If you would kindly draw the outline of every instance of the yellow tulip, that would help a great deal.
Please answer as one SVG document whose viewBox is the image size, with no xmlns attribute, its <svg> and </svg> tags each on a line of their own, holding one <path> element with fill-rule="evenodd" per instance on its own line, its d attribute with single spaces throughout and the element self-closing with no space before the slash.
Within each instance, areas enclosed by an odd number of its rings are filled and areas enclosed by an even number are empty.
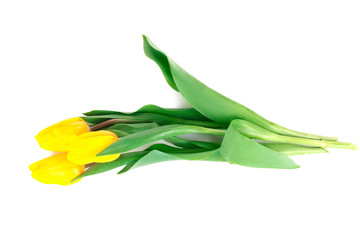
<svg viewBox="0 0 360 240">
<path fill-rule="evenodd" d="M 78 136 L 70 146 L 68 154 L 68 160 L 76 164 L 83 165 L 94 162 L 100 163 L 103 162 L 109 162 L 114 160 L 118 158 L 120 154 L 109 155 L 105 156 L 95 156 L 100 152 L 113 143 L 119 139 L 113 132 L 102 130 L 99 131 L 89 132 Z"/>
<path fill-rule="evenodd" d="M 46 128 L 38 133 L 39 134 L 35 137 L 39 144 L 41 148 L 51 151 L 60 152 L 64 152 L 68 151 L 68 147 L 74 140 L 77 136 L 84 133 L 89 132 L 89 128 L 85 121 L 77 116 L 73 118 L 67 119 Z"/>
<path fill-rule="evenodd" d="M 52 184 L 67 185 L 72 184 L 71 181 L 85 171 L 85 166 L 75 164 L 67 160 L 67 153 L 62 153 L 44 159 L 34 163 L 29 166 L 29 168 L 32 172 L 32 177 L 40 182 L 47 184 Z M 80 179 L 73 182 L 73 183 L 79 181 Z"/>
</svg>

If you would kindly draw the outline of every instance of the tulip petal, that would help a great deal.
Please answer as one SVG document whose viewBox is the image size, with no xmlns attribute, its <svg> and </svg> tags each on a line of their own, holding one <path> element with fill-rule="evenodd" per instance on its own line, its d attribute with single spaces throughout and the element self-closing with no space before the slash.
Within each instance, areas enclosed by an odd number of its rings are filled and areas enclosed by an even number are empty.
<svg viewBox="0 0 360 240">
<path fill-rule="evenodd" d="M 119 153 L 111 155 L 98 157 L 96 155 L 107 147 L 119 139 L 114 133 L 110 131 L 100 130 L 101 131 L 96 131 L 82 134 L 76 138 L 69 148 L 68 157 L 69 161 L 74 162 L 72 163 L 83 165 L 94 162 L 108 162 L 117 159 L 120 155 Z"/>
<path fill-rule="evenodd" d="M 29 168 L 32 172 L 32 177 L 38 181 L 47 184 L 69 185 L 80 180 L 79 178 L 77 181 L 72 182 L 72 180 L 80 175 L 85 171 L 85 167 L 82 165 L 78 165 L 68 161 L 66 153 L 61 153 L 44 159 L 34 163 L 29 166 Z"/>
</svg>

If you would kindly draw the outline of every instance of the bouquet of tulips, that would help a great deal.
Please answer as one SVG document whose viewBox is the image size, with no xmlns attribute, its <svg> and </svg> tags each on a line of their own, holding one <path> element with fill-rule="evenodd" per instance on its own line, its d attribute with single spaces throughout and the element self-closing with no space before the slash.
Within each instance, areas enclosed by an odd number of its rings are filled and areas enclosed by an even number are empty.
<svg viewBox="0 0 360 240">
<path fill-rule="evenodd" d="M 174 90 L 179 92 L 194 108 L 166 109 L 153 105 L 147 105 L 132 113 L 103 110 L 95 110 L 84 114 L 84 116 L 67 119 L 40 131 L 36 138 L 41 148 L 59 153 L 34 163 L 29 167 L 32 172 L 32 177 L 43 183 L 52 184 L 68 185 L 76 182 L 84 177 L 123 167 L 118 173 L 124 173 L 134 168 L 164 161 L 179 160 L 197 160 L 225 162 L 251 167 L 262 168 L 292 169 L 300 167 L 288 156 L 316 153 L 327 153 L 326 148 L 333 148 L 356 149 L 356 145 L 352 143 L 339 142 L 336 137 L 329 137 L 295 131 L 281 126 L 266 119 L 253 111 L 206 86 L 184 70 L 151 42 L 148 37 L 144 36 L 144 50 L 146 55 L 157 63 L 164 75 L 167 82 Z M 194 134 L 217 135 L 222 136 L 221 141 L 210 138 L 206 141 L 200 140 L 187 140 L 178 136 L 190 133 Z M 137 149 L 144 146 L 149 146 L 141 151 Z M 159 139 L 168 144 L 158 143 Z"/>
</svg>

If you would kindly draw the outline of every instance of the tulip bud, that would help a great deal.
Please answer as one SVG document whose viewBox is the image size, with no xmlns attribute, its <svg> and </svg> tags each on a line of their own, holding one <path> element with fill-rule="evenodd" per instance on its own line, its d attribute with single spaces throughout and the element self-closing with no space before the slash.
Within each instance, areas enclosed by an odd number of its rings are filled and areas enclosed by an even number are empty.
<svg viewBox="0 0 360 240">
<path fill-rule="evenodd" d="M 46 128 L 38 133 L 39 134 L 35 137 L 39 144 L 41 148 L 51 151 L 60 152 L 64 152 L 68 151 L 68 147 L 74 140 L 77 136 L 84 133 L 89 132 L 89 127 L 83 119 L 76 117 L 67 119 Z"/>
<path fill-rule="evenodd" d="M 68 156 L 68 160 L 76 164 L 83 165 L 94 162 L 99 162 L 97 163 L 105 162 L 109 162 L 114 160 L 118 158 L 120 154 L 109 155 L 105 156 L 95 156 L 100 152 L 113 143 L 119 139 L 114 133 L 110 131 L 101 130 L 97 131 L 85 133 L 77 137 L 73 142 L 69 148 Z"/>
<path fill-rule="evenodd" d="M 67 185 L 72 184 L 72 180 L 81 174 L 85 171 L 85 167 L 81 165 L 78 165 L 68 161 L 66 153 L 62 153 L 44 159 L 34 163 L 29 166 L 29 168 L 32 172 L 32 177 L 38 181 L 47 184 L 52 184 Z M 79 181 L 79 180 L 73 182 L 73 183 Z"/>
</svg>

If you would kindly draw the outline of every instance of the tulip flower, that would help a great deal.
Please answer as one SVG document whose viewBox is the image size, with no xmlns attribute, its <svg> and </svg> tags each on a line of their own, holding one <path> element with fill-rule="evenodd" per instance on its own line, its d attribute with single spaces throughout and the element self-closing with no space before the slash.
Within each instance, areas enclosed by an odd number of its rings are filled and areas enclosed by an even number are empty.
<svg viewBox="0 0 360 240">
<path fill-rule="evenodd" d="M 46 128 L 39 132 L 36 138 L 41 148 L 51 151 L 60 152 L 64 152 L 68 151 L 68 147 L 74 140 L 77 136 L 84 133 L 89 132 L 89 127 L 83 119 L 78 117 L 67 119 Z"/>
<path fill-rule="evenodd" d="M 110 131 L 101 130 L 99 131 L 89 132 L 78 136 L 69 147 L 68 160 L 76 164 L 83 165 L 94 162 L 100 163 L 105 162 L 109 162 L 114 160 L 118 158 L 120 154 L 116 154 L 104 156 L 97 156 L 97 154 L 103 150 L 111 144 L 117 141 L 118 137 L 114 133 Z"/>
<path fill-rule="evenodd" d="M 52 184 L 67 185 L 72 184 L 72 180 L 81 174 L 85 171 L 85 167 L 82 165 L 78 165 L 71 162 L 67 160 L 67 153 L 62 153 L 44 159 L 34 163 L 29 166 L 29 168 L 32 172 L 32 177 L 38 181 L 47 184 Z M 80 179 L 73 182 L 73 183 L 79 181 Z"/>
<path fill-rule="evenodd" d="M 166 109 L 153 105 L 147 105 L 132 113 L 107 110 L 94 110 L 86 113 L 80 118 L 72 118 L 62 121 L 43 130 L 36 136 L 39 145 L 44 149 L 63 153 L 47 158 L 33 164 L 29 167 L 32 172 L 33 178 L 44 183 L 66 185 L 76 182 L 84 177 L 101 173 L 122 167 L 118 174 L 122 174 L 135 168 L 161 162 L 173 160 L 196 160 L 222 162 L 250 167 L 284 169 L 294 169 L 300 167 L 288 156 L 329 152 L 324 148 L 332 148 L 357 149 L 354 143 L 339 142 L 337 137 L 331 137 L 297 131 L 286 128 L 268 120 L 245 106 L 230 99 L 205 85 L 183 69 L 151 42 L 149 38 L 144 35 L 144 53 L 158 64 L 168 84 L 176 91 L 180 93 L 193 108 Z M 192 140 L 180 137 L 185 134 L 207 134 L 221 137 L 211 137 L 204 141 L 196 138 L 206 138 L 198 135 Z M 154 143 L 159 140 L 170 143 L 173 147 L 163 143 Z M 149 144 L 150 146 L 140 151 L 133 151 Z"/>
</svg>

